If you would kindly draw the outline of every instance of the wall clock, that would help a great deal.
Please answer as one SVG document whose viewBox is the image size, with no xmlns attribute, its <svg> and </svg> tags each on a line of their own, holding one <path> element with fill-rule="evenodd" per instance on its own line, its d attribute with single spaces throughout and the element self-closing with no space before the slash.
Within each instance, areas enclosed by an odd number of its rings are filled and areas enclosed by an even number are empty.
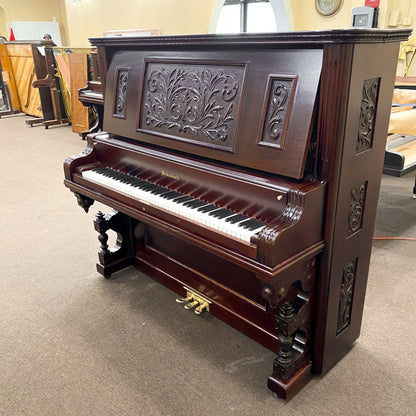
<svg viewBox="0 0 416 416">
<path fill-rule="evenodd" d="M 343 1 L 344 0 L 315 0 L 315 3 L 317 11 L 322 15 L 327 16 L 331 15 L 335 13 L 341 8 Z"/>
</svg>

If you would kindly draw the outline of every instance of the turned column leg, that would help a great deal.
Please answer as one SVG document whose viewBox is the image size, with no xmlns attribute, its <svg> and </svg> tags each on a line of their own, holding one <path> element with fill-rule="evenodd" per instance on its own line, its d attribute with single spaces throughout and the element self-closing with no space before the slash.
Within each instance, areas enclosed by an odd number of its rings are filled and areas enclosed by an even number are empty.
<svg viewBox="0 0 416 416">
<path fill-rule="evenodd" d="M 268 381 L 268 387 L 279 396 L 286 399 L 290 397 L 311 379 L 310 329 L 311 319 L 311 301 L 310 293 L 305 292 L 298 288 L 296 298 L 290 301 L 286 301 L 281 304 L 275 317 L 275 328 L 278 333 L 279 352 L 273 363 L 273 372 Z"/>
<path fill-rule="evenodd" d="M 131 218 L 115 210 L 105 215 L 101 211 L 97 213 L 94 222 L 95 229 L 99 233 L 98 238 L 100 245 L 100 250 L 98 254 L 99 260 L 97 264 L 97 269 L 104 277 L 109 278 L 111 274 L 124 268 L 132 264 L 134 257 L 134 246 L 132 221 Z M 117 240 L 115 245 L 110 249 L 107 243 L 108 239 L 107 230 L 114 230 L 117 234 Z"/>
</svg>

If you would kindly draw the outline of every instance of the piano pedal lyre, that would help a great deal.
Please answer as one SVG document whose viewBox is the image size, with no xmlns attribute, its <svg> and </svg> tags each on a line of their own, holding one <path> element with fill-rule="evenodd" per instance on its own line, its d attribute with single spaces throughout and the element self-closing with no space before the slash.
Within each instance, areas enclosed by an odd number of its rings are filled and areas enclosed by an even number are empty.
<svg viewBox="0 0 416 416">
<path fill-rule="evenodd" d="M 202 314 L 203 310 L 209 312 L 209 305 L 211 302 L 200 295 L 194 292 L 185 286 L 184 288 L 186 291 L 186 297 L 182 298 L 176 298 L 176 302 L 185 304 L 184 307 L 185 309 L 190 310 L 194 308 L 194 313 L 198 315 Z"/>
</svg>

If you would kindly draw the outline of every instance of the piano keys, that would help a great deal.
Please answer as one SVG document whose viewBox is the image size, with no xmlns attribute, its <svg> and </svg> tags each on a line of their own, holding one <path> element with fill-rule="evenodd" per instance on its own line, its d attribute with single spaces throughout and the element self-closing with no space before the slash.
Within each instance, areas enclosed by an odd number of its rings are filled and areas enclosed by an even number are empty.
<svg viewBox="0 0 416 416">
<path fill-rule="evenodd" d="M 80 101 L 101 107 L 100 129 L 87 137 L 87 147 L 83 154 L 67 158 L 64 164 L 65 182 L 86 212 L 96 200 L 114 209 L 107 214 L 99 212 L 93 222 L 101 243 L 97 270 L 107 278 L 128 266 L 134 266 L 175 291 L 190 310 L 211 313 L 277 353 L 267 386 L 281 397 L 289 398 L 313 376 L 326 373 L 350 348 L 359 335 L 388 120 L 399 42 L 409 36 L 409 30 L 339 30 L 335 31 L 257 35 L 149 37 L 137 38 L 95 38 L 90 41 L 97 51 L 100 80 L 80 91 Z M 111 229 L 119 235 L 115 247 L 107 246 L 107 231 Z"/>
<path fill-rule="evenodd" d="M 152 182 L 141 179 L 133 174 L 124 173 L 114 169 L 104 167 L 83 172 L 83 177 L 102 185 L 141 200 L 147 203 L 198 223 L 212 229 L 223 232 L 233 237 L 249 242 L 251 237 L 263 229 L 267 223 L 252 216 L 248 216 L 233 207 L 225 207 L 221 203 L 216 204 L 217 198 L 213 200 L 208 198 L 210 194 L 208 190 L 199 197 L 192 196 L 188 193 L 181 192 L 183 185 L 178 181 L 169 186 L 162 186 L 157 184 L 160 178 L 154 178 Z"/>
</svg>

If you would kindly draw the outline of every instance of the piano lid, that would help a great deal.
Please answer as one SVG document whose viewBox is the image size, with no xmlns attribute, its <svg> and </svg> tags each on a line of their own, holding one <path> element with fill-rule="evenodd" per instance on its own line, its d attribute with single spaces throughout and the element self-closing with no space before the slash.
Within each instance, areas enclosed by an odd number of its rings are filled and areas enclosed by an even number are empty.
<svg viewBox="0 0 416 416">
<path fill-rule="evenodd" d="M 92 44 L 106 47 L 106 57 L 109 62 L 106 85 L 104 119 L 104 130 L 121 136 L 199 156 L 295 178 L 302 178 L 309 147 L 322 64 L 324 44 L 344 41 L 348 43 L 353 38 L 361 37 L 363 42 L 388 41 L 394 31 L 349 31 L 348 30 L 293 34 L 217 36 L 210 35 L 140 38 L 124 40 L 92 39 Z"/>
</svg>

